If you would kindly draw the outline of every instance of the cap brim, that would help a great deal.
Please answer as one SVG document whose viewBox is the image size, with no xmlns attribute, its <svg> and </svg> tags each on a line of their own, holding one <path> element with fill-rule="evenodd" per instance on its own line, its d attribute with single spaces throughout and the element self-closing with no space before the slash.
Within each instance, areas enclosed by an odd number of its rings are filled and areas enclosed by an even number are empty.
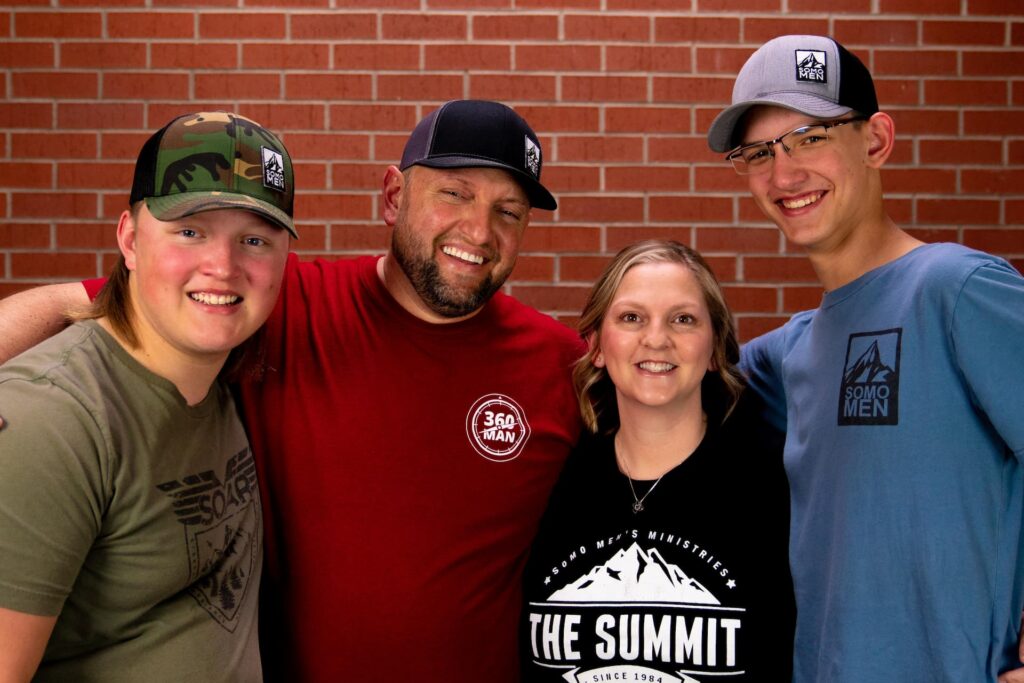
<svg viewBox="0 0 1024 683">
<path fill-rule="evenodd" d="M 532 207 L 553 211 L 557 209 L 557 202 L 551 193 L 532 177 L 518 169 L 494 160 L 462 155 L 444 155 L 417 161 L 409 165 L 420 165 L 435 168 L 462 168 L 481 167 L 498 168 L 506 171 L 519 183 L 526 193 Z"/>
<path fill-rule="evenodd" d="M 250 211 L 258 214 L 272 223 L 286 230 L 295 238 L 299 237 L 291 217 L 277 207 L 247 195 L 216 191 L 204 191 L 200 192 L 187 192 L 157 197 L 149 197 L 145 199 L 147 207 L 155 218 L 166 221 L 177 220 L 193 214 L 220 209 L 241 209 Z"/>
<path fill-rule="evenodd" d="M 852 109 L 822 98 L 804 93 L 784 92 L 754 100 L 750 100 L 735 104 L 722 111 L 714 120 L 709 129 L 707 137 L 709 146 L 712 151 L 723 153 L 730 151 L 739 145 L 733 143 L 736 126 L 747 112 L 752 108 L 759 105 L 774 106 L 780 107 L 811 116 L 826 118 L 838 117 L 849 113 Z"/>
</svg>

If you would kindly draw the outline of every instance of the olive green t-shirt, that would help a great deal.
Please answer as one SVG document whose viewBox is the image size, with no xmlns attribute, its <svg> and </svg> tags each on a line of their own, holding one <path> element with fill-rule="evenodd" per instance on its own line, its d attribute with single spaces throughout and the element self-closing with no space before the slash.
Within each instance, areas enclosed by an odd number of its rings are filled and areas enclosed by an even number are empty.
<svg viewBox="0 0 1024 683">
<path fill-rule="evenodd" d="M 203 402 L 190 407 L 172 383 L 146 370 L 93 320 L 77 324 L 0 367 L 0 412 L 6 423 L 0 433 L 0 606 L 30 614 L 59 615 L 35 681 L 260 681 L 261 673 L 257 635 L 257 600 L 262 561 L 262 519 L 254 462 L 229 391 L 217 382 Z"/>
</svg>

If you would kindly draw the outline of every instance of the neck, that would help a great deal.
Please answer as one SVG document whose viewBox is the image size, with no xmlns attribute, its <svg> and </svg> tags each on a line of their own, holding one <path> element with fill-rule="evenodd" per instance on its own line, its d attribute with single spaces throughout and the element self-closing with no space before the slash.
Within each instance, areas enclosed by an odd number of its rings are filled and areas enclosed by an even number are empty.
<svg viewBox="0 0 1024 683">
<path fill-rule="evenodd" d="M 695 410 L 691 408 L 681 412 L 674 412 L 670 415 L 663 411 L 632 411 L 624 415 L 620 412 L 620 427 L 615 436 L 616 453 L 620 466 L 632 479 L 641 480 L 657 479 L 686 460 L 700 445 L 706 430 L 706 415 L 698 404 Z"/>
<path fill-rule="evenodd" d="M 446 317 L 437 313 L 424 302 L 390 252 L 377 261 L 376 269 L 378 277 L 384 286 L 396 302 L 409 313 L 418 319 L 434 324 L 448 324 L 458 322 L 475 316 L 481 309 L 476 310 L 464 316 L 456 317 Z"/>
<path fill-rule="evenodd" d="M 198 404 L 207 396 L 210 388 L 223 367 L 228 354 L 199 358 L 187 356 L 165 343 L 161 344 L 154 339 L 155 335 L 147 330 L 137 330 L 138 346 L 133 347 L 115 331 L 105 318 L 99 318 L 98 322 L 134 359 L 151 372 L 173 383 L 179 392 L 190 406 Z"/>
<path fill-rule="evenodd" d="M 883 214 L 879 220 L 870 226 L 864 225 L 857 228 L 852 238 L 837 247 L 825 250 L 808 252 L 808 256 L 819 280 L 827 291 L 832 291 L 856 279 L 866 273 L 901 257 L 924 243 L 910 235 L 896 225 L 888 216 Z"/>
</svg>

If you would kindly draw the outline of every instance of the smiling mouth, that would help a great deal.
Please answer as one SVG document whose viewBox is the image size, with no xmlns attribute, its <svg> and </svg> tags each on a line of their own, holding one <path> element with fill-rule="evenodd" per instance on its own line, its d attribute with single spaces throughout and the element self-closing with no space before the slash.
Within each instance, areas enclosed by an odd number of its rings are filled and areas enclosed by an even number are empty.
<svg viewBox="0 0 1024 683">
<path fill-rule="evenodd" d="M 666 373 L 676 368 L 677 366 L 673 364 L 665 362 L 644 361 L 637 364 L 641 369 L 649 372 L 660 373 Z"/>
<path fill-rule="evenodd" d="M 192 300 L 203 304 L 217 306 L 225 306 L 234 304 L 241 300 L 241 296 L 233 295 L 214 294 L 202 292 L 195 292 L 188 295 Z"/>
<path fill-rule="evenodd" d="M 482 265 L 485 259 L 481 256 L 472 254 L 460 249 L 446 245 L 441 248 L 442 252 L 452 257 L 467 263 L 478 265 Z"/>
<path fill-rule="evenodd" d="M 820 200 L 824 193 L 822 192 L 816 192 L 798 199 L 789 200 L 785 199 L 778 200 L 778 203 L 787 209 L 799 209 L 815 203 Z"/>
</svg>

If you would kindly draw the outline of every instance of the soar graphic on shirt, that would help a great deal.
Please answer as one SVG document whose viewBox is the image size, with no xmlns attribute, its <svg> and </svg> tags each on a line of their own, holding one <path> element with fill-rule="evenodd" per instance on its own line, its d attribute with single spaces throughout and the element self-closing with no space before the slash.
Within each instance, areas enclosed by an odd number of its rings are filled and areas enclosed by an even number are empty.
<svg viewBox="0 0 1024 683">
<path fill-rule="evenodd" d="M 578 546 L 544 574 L 543 582 L 549 593 L 545 602 L 528 602 L 526 646 L 536 666 L 561 671 L 561 678 L 575 683 L 624 680 L 663 683 L 729 680 L 742 674 L 745 608 L 736 603 L 737 579 L 731 575 L 727 563 L 715 556 L 714 549 L 702 547 L 685 536 L 663 532 L 631 529 L 614 536 Z"/>
<path fill-rule="evenodd" d="M 190 563 L 190 594 L 226 631 L 233 632 L 238 622 L 238 615 L 259 557 L 258 526 L 261 522 L 258 510 L 258 493 L 255 465 L 250 449 L 246 448 L 227 460 L 223 481 L 211 469 L 161 484 L 157 487 L 171 497 L 178 522 L 184 525 Z"/>
</svg>

